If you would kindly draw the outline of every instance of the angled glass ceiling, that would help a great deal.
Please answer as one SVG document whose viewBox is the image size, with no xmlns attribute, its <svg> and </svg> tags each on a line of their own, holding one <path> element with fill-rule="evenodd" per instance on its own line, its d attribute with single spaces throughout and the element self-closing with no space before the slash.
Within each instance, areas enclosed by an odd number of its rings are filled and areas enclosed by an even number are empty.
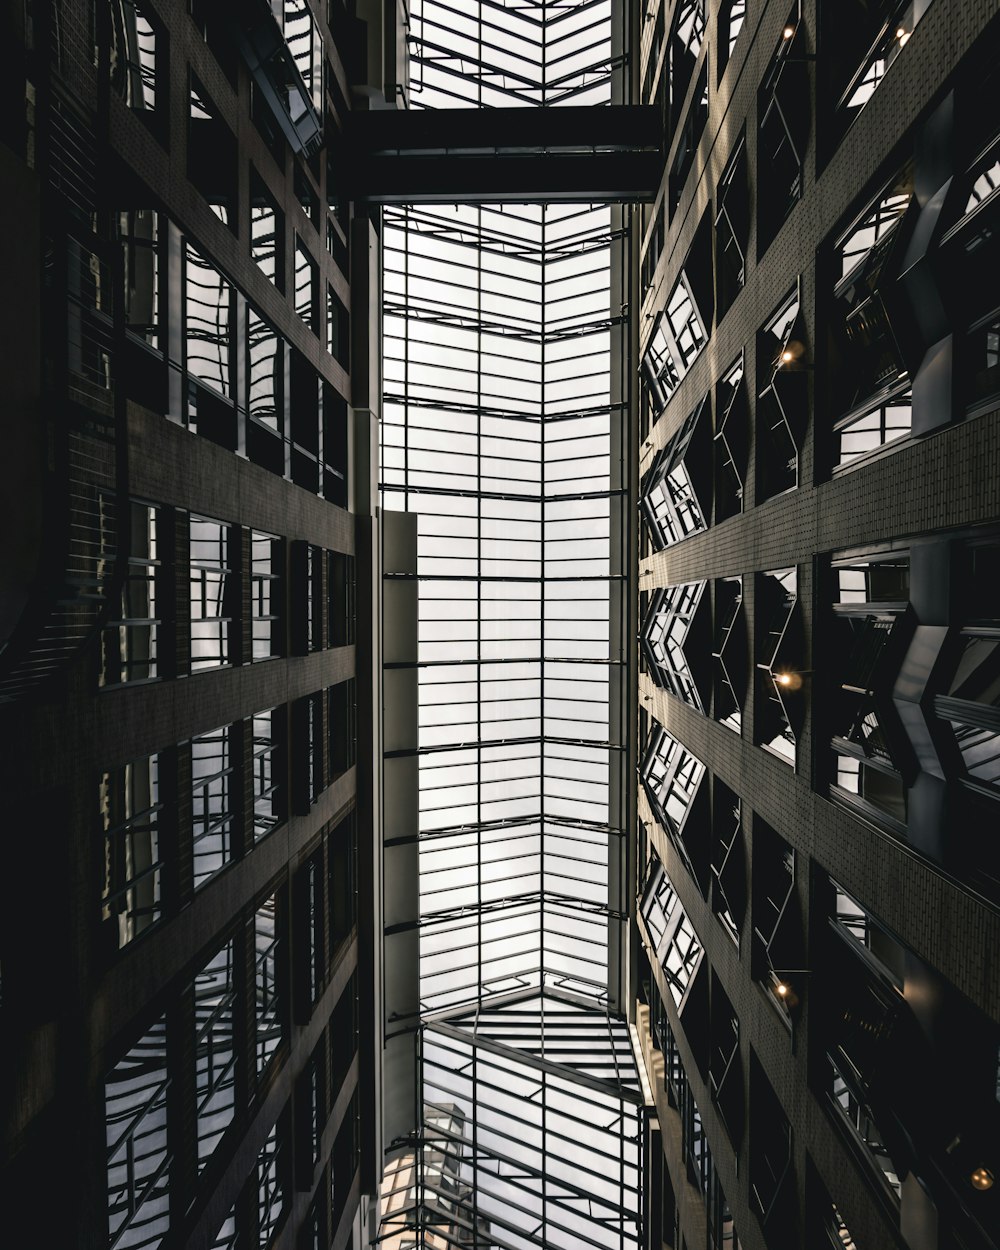
<svg viewBox="0 0 1000 1250">
<path fill-rule="evenodd" d="M 416 574 L 397 575 L 415 583 L 418 637 L 416 671 L 418 734 L 414 755 L 418 774 L 419 956 L 423 1146 L 395 1173 L 397 1228 L 419 1229 L 419 1245 L 626 1247 L 638 1244 L 640 1096 L 620 1009 L 626 924 L 623 599 L 626 567 L 624 482 L 627 326 L 621 274 L 622 210 L 590 205 L 455 205 L 383 210 L 382 508 L 415 514 Z M 617 79 L 610 0 L 461 4 L 421 0 L 413 5 L 411 83 L 413 107 L 497 107 L 610 103 Z M 598 1195 L 588 1175 L 607 1177 Z"/>
</svg>

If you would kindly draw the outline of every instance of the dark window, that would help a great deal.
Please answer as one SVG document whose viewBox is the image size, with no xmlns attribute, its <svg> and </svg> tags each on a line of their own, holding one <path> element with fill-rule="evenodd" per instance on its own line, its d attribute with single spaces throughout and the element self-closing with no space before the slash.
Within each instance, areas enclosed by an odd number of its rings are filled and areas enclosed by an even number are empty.
<svg viewBox="0 0 1000 1250">
<path fill-rule="evenodd" d="M 116 947 L 122 948 L 158 920 L 162 913 L 162 868 L 159 821 L 162 804 L 160 793 L 160 757 L 151 755 L 104 773 L 100 785 L 99 808 L 104 841 L 104 878 L 101 897 L 103 920 L 113 926 Z"/>
<path fill-rule="evenodd" d="M 277 895 L 273 894 L 263 900 L 254 915 L 255 971 L 254 975 L 256 1068 L 258 1075 L 263 1073 L 282 1040 L 283 1028 L 279 982 L 279 943 Z"/>
<path fill-rule="evenodd" d="M 671 167 L 669 185 L 670 208 L 673 213 L 680 200 L 689 173 L 693 165 L 696 151 L 708 117 L 709 97 L 707 62 L 699 78 L 683 127 L 680 132 L 677 149 Z"/>
<path fill-rule="evenodd" d="M 234 136 L 198 79 L 192 74 L 190 80 L 187 159 L 189 179 L 206 200 L 216 216 L 232 230 L 236 232 L 237 144 Z"/>
<path fill-rule="evenodd" d="M 350 369 L 350 321 L 347 309 L 332 287 L 328 287 L 327 350 L 345 369 Z"/>
<path fill-rule="evenodd" d="M 263 273 L 279 290 L 283 290 L 283 253 L 284 219 L 274 200 L 257 172 L 251 168 L 250 179 L 250 236 L 251 256 Z"/>
<path fill-rule="evenodd" d="M 158 647 L 160 639 L 161 613 L 158 606 L 158 586 L 161 562 L 157 539 L 158 511 L 153 505 L 129 502 L 129 556 L 125 582 L 122 588 L 119 619 L 109 621 L 102 632 L 100 686 L 109 686 L 158 677 Z"/>
<path fill-rule="evenodd" d="M 709 1083 L 712 1099 L 718 1108 L 725 1128 L 733 1144 L 738 1146 L 742 1136 L 744 1121 L 744 1097 L 743 1074 L 739 1046 L 740 1027 L 738 1018 L 717 977 L 713 975 L 711 991 L 711 1052 L 709 1066 Z"/>
<path fill-rule="evenodd" d="M 160 213 L 147 209 L 131 209 L 118 214 L 118 234 L 121 242 L 124 266 L 124 303 L 125 323 L 128 331 L 153 348 L 161 347 L 159 335 L 160 263 L 159 253 L 161 221 Z"/>
<path fill-rule="evenodd" d="M 878 88 L 888 69 L 905 46 L 925 6 L 913 4 L 913 0 L 844 0 L 838 4 L 822 4 L 821 11 L 824 57 L 830 86 L 835 135 L 841 136 Z"/>
<path fill-rule="evenodd" d="M 723 927 L 739 948 L 747 902 L 746 856 L 742 825 L 741 798 L 716 778 L 713 784 L 712 809 L 712 906 Z"/>
<path fill-rule="evenodd" d="M 355 639 L 355 561 L 353 556 L 328 551 L 328 642 L 328 646 L 341 646 L 354 644 Z"/>
<path fill-rule="evenodd" d="M 757 367 L 758 393 L 755 419 L 757 498 L 760 503 L 798 485 L 799 450 L 808 422 L 808 400 L 804 334 L 797 291 L 792 293 L 757 334 Z"/>
<path fill-rule="evenodd" d="M 356 680 L 352 678 L 327 690 L 329 706 L 329 734 L 328 738 L 329 752 L 329 775 L 332 780 L 353 767 L 356 761 L 357 738 L 356 723 Z"/>
<path fill-rule="evenodd" d="M 714 448 L 715 482 L 714 500 L 715 506 L 714 521 L 718 523 L 742 511 L 744 503 L 744 488 L 748 464 L 749 414 L 742 353 L 717 383 L 716 394 Z"/>
<path fill-rule="evenodd" d="M 757 685 L 758 695 L 756 737 L 761 744 L 794 767 L 796 759 L 796 740 L 803 719 L 805 680 L 802 674 L 802 651 L 801 620 L 797 605 L 797 572 L 794 568 L 759 574 L 757 584 Z"/>
<path fill-rule="evenodd" d="M 330 930 L 331 962 L 340 948 L 353 934 L 357 921 L 357 840 L 356 817 L 353 812 L 339 824 L 329 840 L 328 851 Z"/>
<path fill-rule="evenodd" d="M 792 11 L 758 92 L 757 196 L 757 250 L 760 257 L 770 244 L 790 211 L 801 197 L 803 164 L 810 130 L 810 99 L 808 75 L 803 57 L 804 39 L 797 11 Z"/>
<path fill-rule="evenodd" d="M 750 226 L 746 152 L 744 143 L 741 139 L 719 182 L 716 199 L 715 232 L 715 267 L 717 316 L 720 321 L 744 286 L 746 278 L 746 261 Z"/>
<path fill-rule="evenodd" d="M 878 814 L 906 826 L 906 792 L 901 775 L 909 769 L 911 749 L 891 695 L 914 624 L 905 610 L 909 593 L 909 556 L 903 552 L 884 557 L 834 563 L 835 591 L 833 653 L 836 657 L 836 696 L 832 703 L 830 727 L 835 758 L 835 787 L 862 805 L 869 816 Z"/>
<path fill-rule="evenodd" d="M 746 696 L 748 673 L 748 660 L 745 618 L 742 595 L 742 581 L 738 578 L 728 578 L 715 581 L 714 596 L 714 693 L 713 717 L 737 733 L 741 733 L 743 704 Z"/>
<path fill-rule="evenodd" d="M 790 1020 L 798 1005 L 796 990 L 804 963 L 802 928 L 795 887 L 796 875 L 796 853 L 763 819 L 754 819 L 752 850 L 752 915 L 753 927 L 752 966 L 753 977 L 764 987 L 769 999 L 786 1021 Z"/>
<path fill-rule="evenodd" d="M 795 1183 L 792 1158 L 792 1131 L 781 1104 L 757 1061 L 752 1058 L 751 1069 L 750 1117 L 750 1190 L 751 1202 L 767 1235 L 768 1245 L 777 1244 L 783 1247 L 796 1244 L 796 1221 L 793 1207 Z"/>
</svg>

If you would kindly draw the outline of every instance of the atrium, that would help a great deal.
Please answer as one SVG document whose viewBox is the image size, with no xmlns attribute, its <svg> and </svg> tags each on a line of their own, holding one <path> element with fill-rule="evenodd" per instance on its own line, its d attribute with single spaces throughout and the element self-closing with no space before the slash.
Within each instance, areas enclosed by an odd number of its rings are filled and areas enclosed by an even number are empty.
<svg viewBox="0 0 1000 1250">
<path fill-rule="evenodd" d="M 79 1250 L 1000 1250 L 1000 114 L 1000 10 L 977 0 L 28 0 L 4 13 L 0 164 L 5 187 L 3 334 L 10 359 L 0 467 L 0 696 L 9 888 L 0 916 L 0 1242 Z"/>
</svg>

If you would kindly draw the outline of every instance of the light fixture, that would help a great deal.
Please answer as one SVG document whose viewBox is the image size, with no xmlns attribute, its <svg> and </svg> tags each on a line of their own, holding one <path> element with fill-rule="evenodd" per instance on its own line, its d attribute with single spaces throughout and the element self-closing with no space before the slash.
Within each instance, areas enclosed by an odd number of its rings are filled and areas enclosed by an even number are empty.
<svg viewBox="0 0 1000 1250">
<path fill-rule="evenodd" d="M 784 363 L 789 363 L 793 361 L 795 357 L 793 352 L 789 349 L 786 348 L 781 354 L 780 360 Z"/>
<path fill-rule="evenodd" d="M 896 31 L 895 36 L 900 46 L 903 47 L 910 37 L 913 31 L 907 31 L 904 27 L 899 27 Z"/>
<path fill-rule="evenodd" d="M 794 670 L 784 672 L 772 673 L 772 679 L 775 685 L 789 691 L 796 691 L 801 689 L 803 685 L 803 677 L 811 673 L 812 670 Z"/>
<path fill-rule="evenodd" d="M 786 998 L 790 992 L 790 987 L 785 982 L 780 982 L 775 986 L 775 991 L 777 995 L 783 998 Z"/>
<path fill-rule="evenodd" d="M 782 34 L 783 39 L 786 41 L 792 39 L 795 33 L 795 26 L 789 24 L 784 27 Z"/>
<path fill-rule="evenodd" d="M 972 1171 L 970 1178 L 970 1182 L 974 1188 L 980 1191 L 987 1191 L 991 1189 L 995 1182 L 995 1175 L 990 1169 L 984 1166 L 979 1166 Z"/>
</svg>

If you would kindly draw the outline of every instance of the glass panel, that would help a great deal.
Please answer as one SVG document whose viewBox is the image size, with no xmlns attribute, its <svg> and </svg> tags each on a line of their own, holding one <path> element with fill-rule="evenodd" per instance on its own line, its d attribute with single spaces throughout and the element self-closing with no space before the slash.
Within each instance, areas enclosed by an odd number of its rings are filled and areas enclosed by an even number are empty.
<svg viewBox="0 0 1000 1250">
<path fill-rule="evenodd" d="M 235 991 L 233 976 L 233 945 L 231 941 L 225 945 L 194 979 L 196 1112 L 199 1171 L 203 1169 L 235 1115 L 235 1088 L 236 1054 L 234 1025 Z"/>
<path fill-rule="evenodd" d="M 108 1215 L 110 1246 L 117 1250 L 144 1250 L 160 1245 L 169 1227 L 169 1201 L 170 1157 L 167 1124 L 168 1077 L 166 1020 L 162 1017 L 125 1055 L 106 1079 L 104 1095 L 108 1174 Z"/>
<path fill-rule="evenodd" d="M 157 512 L 154 506 L 130 502 L 130 547 L 125 584 L 122 589 L 120 614 L 117 620 L 112 620 L 102 631 L 100 686 L 109 686 L 155 678 L 158 674 L 157 653 L 160 620 L 157 609 L 157 581 L 160 564 L 157 542 Z"/>
<path fill-rule="evenodd" d="M 277 984 L 279 951 L 276 912 L 277 900 L 276 894 L 265 899 L 255 914 L 254 932 L 255 946 L 255 1001 L 256 1065 L 258 1074 L 263 1072 L 282 1039 L 281 1001 Z"/>
<path fill-rule="evenodd" d="M 233 805 L 231 730 L 226 726 L 191 740 L 192 794 L 192 831 L 194 884 L 197 889 L 232 859 Z"/>
<path fill-rule="evenodd" d="M 232 602 L 237 590 L 230 565 L 230 528 L 222 522 L 191 516 L 190 521 L 190 601 L 191 623 L 191 668 L 193 672 L 229 664 L 232 626 Z"/>
<path fill-rule="evenodd" d="M 187 251 L 185 298 L 187 373 L 202 383 L 211 387 L 226 397 L 230 397 L 230 327 L 232 288 L 219 271 L 188 244 Z"/>
<path fill-rule="evenodd" d="M 118 948 L 123 947 L 158 920 L 162 914 L 161 881 L 162 860 L 159 839 L 159 756 L 152 755 L 103 774 L 99 797 L 100 817 L 104 835 L 104 882 L 102 892 L 102 918 L 115 926 Z"/>
</svg>

